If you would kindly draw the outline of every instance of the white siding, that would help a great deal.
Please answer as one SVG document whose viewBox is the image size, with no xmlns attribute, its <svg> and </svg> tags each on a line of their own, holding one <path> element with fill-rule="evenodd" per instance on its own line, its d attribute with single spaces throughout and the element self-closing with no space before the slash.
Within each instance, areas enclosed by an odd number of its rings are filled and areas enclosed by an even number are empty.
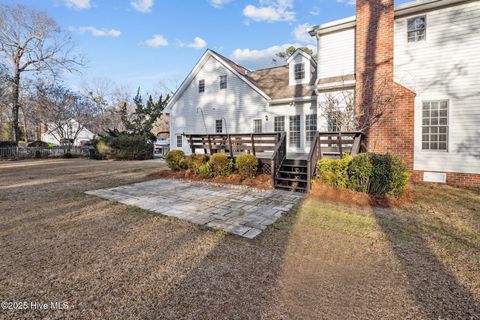
<svg viewBox="0 0 480 320">
<path fill-rule="evenodd" d="M 318 41 L 319 48 L 318 59 L 318 77 L 319 79 L 331 77 L 348 75 L 354 73 L 355 51 L 355 28 L 348 29 L 323 35 L 321 35 Z"/>
<path fill-rule="evenodd" d="M 273 132 L 273 124 L 269 127 L 265 120 L 267 103 L 265 99 L 245 82 L 229 70 L 211 55 L 173 106 L 170 119 L 171 148 L 177 150 L 176 135 L 183 133 L 194 133 L 205 134 L 205 129 L 201 112 L 196 109 L 202 109 L 205 117 L 205 122 L 208 133 L 215 133 L 215 120 L 226 118 L 228 133 L 248 133 L 253 132 L 253 119 L 262 119 L 263 132 Z M 227 89 L 219 89 L 220 75 L 227 75 Z M 198 93 L 198 82 L 201 78 L 205 80 L 205 92 Z M 191 150 L 185 138 L 182 149 L 188 154 Z"/>
<path fill-rule="evenodd" d="M 413 90 L 417 94 L 415 102 L 415 138 L 414 169 L 419 170 L 449 172 L 480 173 L 480 35 L 480 2 L 476 1 L 456 6 L 449 7 L 407 17 L 397 18 L 395 22 L 395 80 Z M 449 99 L 449 132 L 448 151 L 421 151 L 421 140 L 422 101 Z M 406 28 L 406 19 L 419 15 L 426 15 L 427 21 L 426 41 L 417 43 L 407 43 Z"/>
</svg>

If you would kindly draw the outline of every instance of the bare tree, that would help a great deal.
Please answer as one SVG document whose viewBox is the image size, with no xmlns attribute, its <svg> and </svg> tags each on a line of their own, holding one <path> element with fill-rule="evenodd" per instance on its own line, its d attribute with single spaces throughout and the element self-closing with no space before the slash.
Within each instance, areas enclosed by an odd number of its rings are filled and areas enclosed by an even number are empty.
<svg viewBox="0 0 480 320">
<path fill-rule="evenodd" d="M 82 59 L 72 53 L 73 47 L 71 37 L 60 29 L 56 22 L 45 13 L 34 10 L 21 5 L 0 5 L 0 61 L 4 61 L 7 65 L 12 88 L 11 101 L 12 114 L 13 140 L 19 142 L 19 122 L 20 98 L 22 87 L 23 73 L 39 74 L 47 72 L 55 76 L 64 71 L 73 71 L 82 65 Z"/>
<path fill-rule="evenodd" d="M 37 89 L 35 100 L 38 107 L 43 111 L 43 115 L 38 117 L 37 121 L 48 128 L 48 132 L 58 140 L 60 144 L 65 144 L 69 146 L 75 141 L 81 131 L 89 127 L 95 119 L 96 108 L 93 104 L 86 100 L 80 95 L 73 92 L 59 85 L 40 85 Z"/>
<path fill-rule="evenodd" d="M 394 111 L 395 104 L 398 99 L 398 94 L 388 79 L 387 75 L 383 76 L 377 76 L 377 79 L 385 78 L 385 82 L 380 80 L 374 87 L 370 82 L 374 79 L 364 78 L 361 93 L 357 92 L 357 96 L 368 96 L 369 100 L 356 101 L 353 89 L 344 89 L 344 90 L 322 93 L 323 99 L 319 101 L 319 106 L 322 116 L 326 119 L 329 124 L 330 130 L 335 131 L 351 131 L 355 130 L 364 132 L 387 117 Z M 347 79 L 343 76 L 341 82 L 346 83 Z"/>
</svg>

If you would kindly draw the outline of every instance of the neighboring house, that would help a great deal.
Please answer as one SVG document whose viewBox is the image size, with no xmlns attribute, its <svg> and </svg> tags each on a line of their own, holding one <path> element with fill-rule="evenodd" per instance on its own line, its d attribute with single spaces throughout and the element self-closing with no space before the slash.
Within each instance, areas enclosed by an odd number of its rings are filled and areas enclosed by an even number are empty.
<svg viewBox="0 0 480 320">
<path fill-rule="evenodd" d="M 357 0 L 356 16 L 316 26 L 311 32 L 318 42 L 318 64 L 299 50 L 289 60 L 287 65 L 254 71 L 250 71 L 215 52 L 208 50 L 193 69 L 171 100 L 167 108 L 170 115 L 171 148 L 191 151 L 183 133 L 246 133 L 283 131 L 287 133 L 288 152 L 308 153 L 313 132 L 335 130 L 335 124 L 322 114 L 319 106 L 331 92 L 346 92 L 354 95 L 357 108 L 368 99 L 365 87 L 377 88 L 386 83 L 397 93 L 394 110 L 378 123 L 364 130 L 368 150 L 379 152 L 391 152 L 401 157 L 407 164 L 414 180 L 443 182 L 463 186 L 480 186 L 480 88 L 478 79 L 480 72 L 480 1 L 450 0 L 422 0 L 400 5 L 394 8 L 393 0 Z"/>
<path fill-rule="evenodd" d="M 70 143 L 61 137 L 63 136 L 74 140 L 69 142 L 75 146 L 80 146 L 91 139 L 95 138 L 95 134 L 77 122 L 76 120 L 72 119 L 69 125 L 64 125 L 63 128 L 59 128 L 52 124 L 47 126 L 43 125 L 40 136 L 42 141 L 56 145 L 62 145 Z M 75 139 L 72 138 L 76 135 Z"/>
</svg>

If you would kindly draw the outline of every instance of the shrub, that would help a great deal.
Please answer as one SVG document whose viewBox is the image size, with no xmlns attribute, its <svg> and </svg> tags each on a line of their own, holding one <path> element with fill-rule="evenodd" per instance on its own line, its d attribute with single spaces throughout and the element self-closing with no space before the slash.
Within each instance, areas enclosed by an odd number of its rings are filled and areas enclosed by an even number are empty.
<svg viewBox="0 0 480 320">
<path fill-rule="evenodd" d="M 192 171 L 197 174 L 199 174 L 199 170 L 200 166 L 204 165 L 208 160 L 208 156 L 199 154 L 192 154 L 192 155 L 188 157 L 187 162 L 188 168 Z"/>
<path fill-rule="evenodd" d="M 390 195 L 398 197 L 404 192 L 407 186 L 408 178 L 407 167 L 401 159 L 390 154 L 380 154 L 370 153 L 369 157 L 373 168 L 368 192 L 373 195 L 381 196 L 386 195 Z"/>
<path fill-rule="evenodd" d="M 216 176 L 227 176 L 232 173 L 232 169 L 233 167 L 232 162 L 225 154 L 221 153 L 214 153 L 210 158 L 209 162 L 208 162 L 211 169 L 213 175 Z"/>
<path fill-rule="evenodd" d="M 209 164 L 210 163 L 205 163 L 199 166 L 198 167 L 198 171 L 197 173 L 202 177 L 207 178 L 211 178 L 213 175 L 211 168 Z"/>
<path fill-rule="evenodd" d="M 26 146 L 31 147 L 36 147 L 47 148 L 49 147 L 49 143 L 38 140 L 36 141 L 31 142 Z"/>
<path fill-rule="evenodd" d="M 186 168 L 186 161 L 184 152 L 180 150 L 171 150 L 167 155 L 165 159 L 169 168 L 174 171 L 178 171 Z"/>
<path fill-rule="evenodd" d="M 96 152 L 106 159 L 125 160 L 144 160 L 153 158 L 153 151 L 154 147 L 147 137 L 140 135 L 120 134 L 116 136 L 108 136 L 100 139 L 95 146 Z"/>
<path fill-rule="evenodd" d="M 64 154 L 63 157 L 64 158 L 69 159 L 73 158 L 73 155 L 69 152 L 68 152 Z"/>
<path fill-rule="evenodd" d="M 239 173 L 242 178 L 253 177 L 256 175 L 258 168 L 258 160 L 255 155 L 247 154 L 240 154 L 236 159 L 236 166 Z"/>
<path fill-rule="evenodd" d="M 318 161 L 317 166 L 317 175 L 320 180 L 325 183 L 333 187 L 338 188 L 346 188 L 348 184 L 349 179 L 347 169 L 352 157 L 348 155 L 346 155 L 341 158 L 337 160 L 329 158 L 325 158 Z"/>
<path fill-rule="evenodd" d="M 370 178 L 372 175 L 373 167 L 370 161 L 369 153 L 363 153 L 353 157 L 353 158 L 348 167 L 348 174 L 349 178 L 348 183 L 348 188 L 356 191 L 363 192 L 368 192 L 370 184 Z"/>
</svg>

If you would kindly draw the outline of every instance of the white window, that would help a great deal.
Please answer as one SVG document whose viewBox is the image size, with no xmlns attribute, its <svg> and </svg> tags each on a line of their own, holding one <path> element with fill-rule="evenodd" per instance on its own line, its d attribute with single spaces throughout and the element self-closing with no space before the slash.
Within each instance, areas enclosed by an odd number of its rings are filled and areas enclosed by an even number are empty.
<svg viewBox="0 0 480 320">
<path fill-rule="evenodd" d="M 429 101 L 423 102 L 422 111 L 422 150 L 433 150 L 448 151 L 448 100 L 440 100 L 438 101 Z"/>
<path fill-rule="evenodd" d="M 220 89 L 226 89 L 227 87 L 227 77 L 226 75 L 222 75 L 221 77 L 220 75 Z"/>
<path fill-rule="evenodd" d="M 305 63 L 297 63 L 296 65 L 295 63 L 294 70 L 295 80 L 301 80 L 305 78 Z"/>
<path fill-rule="evenodd" d="M 285 130 L 285 117 L 283 116 L 278 116 L 274 117 L 274 131 L 277 132 L 284 132 Z"/>
<path fill-rule="evenodd" d="M 205 80 L 199 80 L 198 85 L 198 92 L 201 93 L 205 92 Z"/>
<path fill-rule="evenodd" d="M 317 114 L 309 114 L 311 115 L 306 115 L 305 124 L 305 133 L 306 145 L 310 145 L 313 140 L 314 137 L 317 130 Z"/>
<path fill-rule="evenodd" d="M 257 119 L 253 120 L 254 129 L 254 133 L 261 133 L 262 131 L 262 120 L 260 119 Z"/>
<path fill-rule="evenodd" d="M 215 125 L 216 133 L 222 133 L 223 131 L 223 122 L 221 118 L 220 120 L 216 120 Z"/>
<path fill-rule="evenodd" d="M 407 34 L 408 42 L 415 42 L 422 41 L 426 39 L 426 16 L 418 16 L 420 17 L 415 17 L 407 20 Z"/>
<path fill-rule="evenodd" d="M 299 148 L 300 146 L 300 133 L 301 135 L 300 128 L 300 115 L 296 115 L 294 116 L 290 116 L 289 119 L 289 144 L 291 147 L 295 147 Z"/>
<path fill-rule="evenodd" d="M 182 148 L 183 146 L 183 136 L 181 135 L 177 135 L 176 138 L 177 139 L 176 144 L 178 148 Z"/>
</svg>

